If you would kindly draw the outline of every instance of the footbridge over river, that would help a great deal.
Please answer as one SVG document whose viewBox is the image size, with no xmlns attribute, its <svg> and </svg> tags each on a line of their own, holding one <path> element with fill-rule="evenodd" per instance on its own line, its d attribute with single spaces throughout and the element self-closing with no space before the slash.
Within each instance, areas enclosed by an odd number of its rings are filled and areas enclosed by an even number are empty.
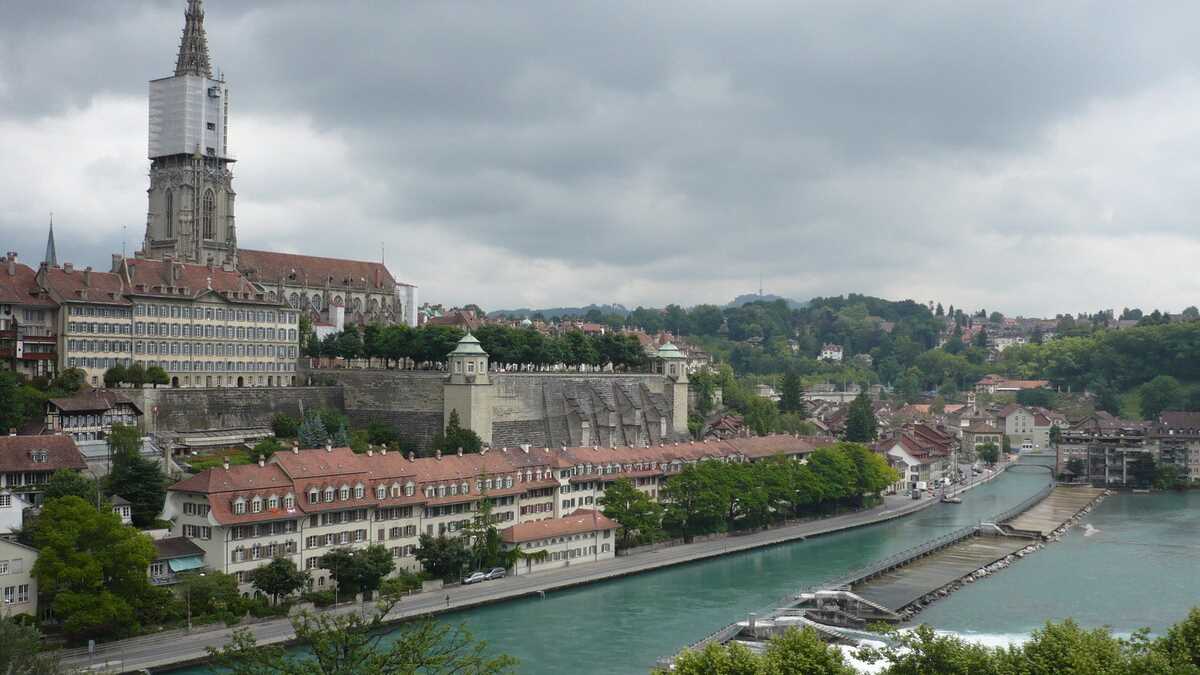
<svg viewBox="0 0 1200 675">
<path fill-rule="evenodd" d="M 734 623 L 691 647 L 702 648 L 706 643 L 736 640 L 756 642 L 792 626 L 818 624 L 827 629 L 823 632 L 831 641 L 851 641 L 844 629 L 862 629 L 877 621 L 897 623 L 907 620 L 933 595 L 943 595 L 965 579 L 973 580 L 1026 555 L 1105 494 L 1103 489 L 1056 486 L 1050 466 L 1016 463 L 1005 470 L 1045 472 L 1047 483 L 1031 497 L 985 521 L 969 525 L 837 577 L 809 587 L 777 604 L 773 609 Z"/>
</svg>

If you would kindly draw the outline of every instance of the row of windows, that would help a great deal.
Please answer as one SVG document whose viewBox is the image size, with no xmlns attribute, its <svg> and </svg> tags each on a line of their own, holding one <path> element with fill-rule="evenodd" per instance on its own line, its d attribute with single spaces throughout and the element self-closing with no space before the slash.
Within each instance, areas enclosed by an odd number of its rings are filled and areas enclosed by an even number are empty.
<svg viewBox="0 0 1200 675">
<path fill-rule="evenodd" d="M 76 322 L 72 321 L 67 324 L 69 333 L 86 333 L 120 335 L 129 335 L 131 330 L 130 324 L 126 323 L 113 324 L 98 322 Z"/>
<path fill-rule="evenodd" d="M 128 341 L 111 340 L 93 340 L 71 339 L 67 341 L 68 350 L 72 352 L 80 351 L 85 352 L 116 353 L 129 353 L 132 343 Z"/>
<path fill-rule="evenodd" d="M 263 511 L 264 507 L 270 510 L 276 510 L 280 507 L 281 501 L 280 497 L 276 495 L 271 495 L 265 500 L 260 496 L 255 496 L 249 502 L 243 497 L 239 497 L 233 501 L 233 509 L 235 514 L 245 514 L 249 503 L 250 513 L 259 513 Z M 282 497 L 282 503 L 285 509 L 291 512 L 295 507 L 294 495 L 289 494 Z"/>
<path fill-rule="evenodd" d="M 30 598 L 30 588 L 28 584 L 22 584 L 14 586 L 5 586 L 3 592 L 3 602 L 7 604 L 22 603 L 29 602 Z"/>
<path fill-rule="evenodd" d="M 82 357 L 72 357 L 67 359 L 67 365 L 71 368 L 80 368 L 103 369 L 111 368 L 119 363 L 126 366 L 131 364 L 131 359 L 127 358 Z"/>
<path fill-rule="evenodd" d="M 187 306 L 172 304 L 139 304 L 135 306 L 135 316 L 141 316 L 182 319 L 230 321 L 268 323 L 275 323 L 277 317 L 279 323 L 287 323 L 294 324 L 298 322 L 298 313 L 279 310 L 278 315 L 275 310 L 252 310 L 214 307 Z"/>
<path fill-rule="evenodd" d="M 115 423 L 136 424 L 136 416 L 131 413 L 106 413 L 102 415 L 95 414 L 77 415 L 61 415 L 61 425 L 63 429 L 71 429 L 82 427 L 110 426 Z"/>
<path fill-rule="evenodd" d="M 231 550 L 231 563 L 237 563 L 249 560 L 271 559 L 277 556 L 297 553 L 297 547 L 295 542 L 289 541 L 282 543 L 272 543 L 264 545 L 256 544 L 250 547 L 239 547 Z"/>
<path fill-rule="evenodd" d="M 200 526 L 185 524 L 182 529 L 182 533 L 184 537 L 195 539 L 207 540 L 211 539 L 212 534 L 211 530 L 212 528 L 208 526 Z"/>
<path fill-rule="evenodd" d="M 280 345 L 207 343 L 149 342 L 137 341 L 133 343 L 134 354 L 201 356 L 230 356 L 284 358 L 296 358 L 297 349 L 295 346 L 287 347 Z M 82 348 L 83 351 L 108 351 L 103 349 L 90 349 Z M 123 343 L 127 352 L 129 343 Z M 86 344 L 90 341 L 78 341 Z"/>
<path fill-rule="evenodd" d="M 294 520 L 288 520 L 237 526 L 231 529 L 230 533 L 231 539 L 237 540 L 296 533 L 299 524 Z"/>
<path fill-rule="evenodd" d="M 339 533 L 332 533 L 324 535 L 307 536 L 305 543 L 307 548 L 316 548 L 328 546 L 344 545 L 352 543 L 361 543 L 367 540 L 367 529 L 359 529 L 351 531 L 343 531 Z"/>
<path fill-rule="evenodd" d="M 185 515 L 189 515 L 206 517 L 212 508 L 207 504 L 203 504 L 187 502 L 183 507 L 183 511 Z"/>
<path fill-rule="evenodd" d="M 134 326 L 134 335 L 146 335 L 156 337 L 212 338 L 221 339 L 287 341 L 296 342 L 298 336 L 297 329 L 289 329 L 269 327 L 250 327 L 226 325 L 199 325 L 137 322 Z M 121 334 L 128 334 L 128 330 L 122 330 Z"/>
<path fill-rule="evenodd" d="M 131 314 L 131 309 L 126 307 L 108 307 L 104 306 L 100 307 L 89 305 L 70 305 L 69 314 L 75 316 L 88 316 L 118 318 L 128 318 Z"/>
</svg>

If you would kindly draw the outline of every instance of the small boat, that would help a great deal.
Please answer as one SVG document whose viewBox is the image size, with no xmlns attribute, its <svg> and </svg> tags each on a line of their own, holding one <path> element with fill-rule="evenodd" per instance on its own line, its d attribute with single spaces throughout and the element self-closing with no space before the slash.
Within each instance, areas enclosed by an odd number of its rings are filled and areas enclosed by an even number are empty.
<svg viewBox="0 0 1200 675">
<path fill-rule="evenodd" d="M 959 497 L 951 495 L 943 495 L 940 501 L 947 504 L 961 504 L 963 500 Z"/>
</svg>

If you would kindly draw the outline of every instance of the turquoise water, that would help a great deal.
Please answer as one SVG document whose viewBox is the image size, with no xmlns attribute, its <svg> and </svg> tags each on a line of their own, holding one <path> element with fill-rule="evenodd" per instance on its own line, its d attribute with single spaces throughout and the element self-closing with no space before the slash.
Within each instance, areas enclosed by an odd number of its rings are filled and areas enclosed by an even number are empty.
<svg viewBox="0 0 1200 675">
<path fill-rule="evenodd" d="M 992 577 L 976 583 L 929 607 L 919 615 L 920 622 L 990 642 L 1023 637 L 1049 619 L 1060 620 L 1070 617 L 1088 627 L 1108 626 L 1121 634 L 1146 626 L 1158 632 L 1183 618 L 1193 606 L 1200 605 L 1200 517 L 1200 491 L 1187 493 L 1119 494 L 1108 497 L 1062 539 Z"/>
<path fill-rule="evenodd" d="M 937 505 L 899 520 L 809 540 L 742 553 L 550 594 L 544 599 L 519 600 L 448 615 L 447 620 L 462 621 L 495 651 L 511 654 L 520 660 L 519 672 L 531 675 L 569 673 L 646 673 L 658 657 L 667 655 L 752 611 L 763 609 L 803 586 L 815 583 L 1006 510 L 1037 491 L 1047 481 L 1047 473 L 1012 471 L 966 494 L 962 505 Z M 202 673 L 202 667 L 177 672 Z"/>
</svg>

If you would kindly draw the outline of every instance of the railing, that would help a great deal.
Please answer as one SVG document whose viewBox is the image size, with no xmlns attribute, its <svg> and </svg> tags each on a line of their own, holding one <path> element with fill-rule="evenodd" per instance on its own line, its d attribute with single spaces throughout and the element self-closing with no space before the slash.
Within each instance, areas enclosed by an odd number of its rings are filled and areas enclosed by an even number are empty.
<svg viewBox="0 0 1200 675">
<path fill-rule="evenodd" d="M 973 535 L 978 530 L 978 523 L 963 527 L 918 545 L 914 546 L 841 575 L 811 586 L 806 587 L 801 591 L 810 593 L 822 590 L 830 590 L 847 586 L 914 559 L 959 541 Z"/>
<path fill-rule="evenodd" d="M 1011 519 L 1022 513 L 1032 507 L 1045 498 L 1052 492 L 1056 484 L 1052 477 L 1049 483 L 1035 494 L 1011 508 L 994 516 L 990 522 L 999 524 Z"/>
</svg>

